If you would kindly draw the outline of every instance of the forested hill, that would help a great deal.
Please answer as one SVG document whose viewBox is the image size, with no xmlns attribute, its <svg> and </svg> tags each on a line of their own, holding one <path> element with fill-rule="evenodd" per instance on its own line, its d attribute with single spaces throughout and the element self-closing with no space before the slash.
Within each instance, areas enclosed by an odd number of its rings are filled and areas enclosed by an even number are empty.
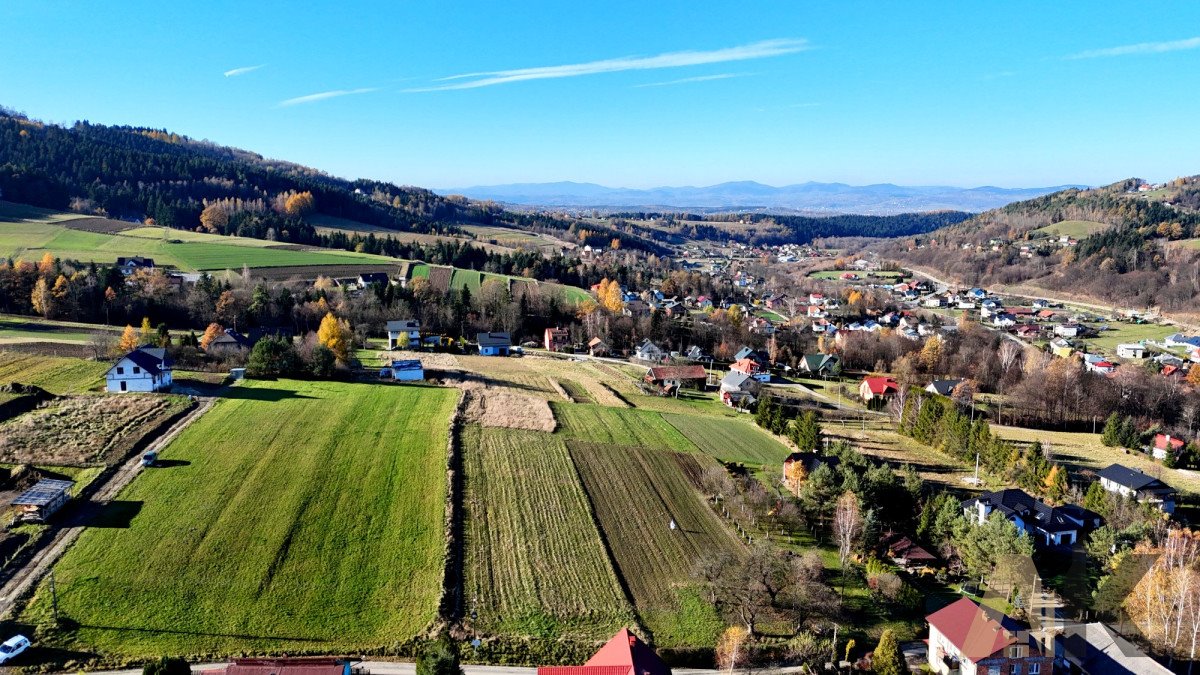
<svg viewBox="0 0 1200 675">
<path fill-rule="evenodd" d="M 503 225 L 526 229 L 568 232 L 579 242 L 608 245 L 616 237 L 624 246 L 662 252 L 658 246 L 626 233 L 591 227 L 579 235 L 576 221 L 550 215 L 512 213 L 493 203 L 471 201 L 460 197 L 442 197 L 429 190 L 364 179 L 346 180 L 297 164 L 264 158 L 256 153 L 199 141 L 165 130 L 78 122 L 70 126 L 50 125 L 0 107 L 0 199 L 60 210 L 68 209 L 130 220 L 152 219 L 159 225 L 299 243 L 319 243 L 314 230 L 302 217 L 315 212 L 400 231 L 454 231 L 462 224 Z"/>
<path fill-rule="evenodd" d="M 1071 189 L 1008 205 L 919 237 L 911 237 L 882 245 L 882 251 L 904 261 L 936 270 L 960 282 L 970 284 L 1029 284 L 1043 288 L 1096 298 L 1127 307 L 1158 307 L 1164 311 L 1191 312 L 1200 296 L 1200 274 L 1193 273 L 1200 259 L 1200 176 L 1180 178 L 1158 186 L 1135 178 L 1090 190 Z"/>
</svg>

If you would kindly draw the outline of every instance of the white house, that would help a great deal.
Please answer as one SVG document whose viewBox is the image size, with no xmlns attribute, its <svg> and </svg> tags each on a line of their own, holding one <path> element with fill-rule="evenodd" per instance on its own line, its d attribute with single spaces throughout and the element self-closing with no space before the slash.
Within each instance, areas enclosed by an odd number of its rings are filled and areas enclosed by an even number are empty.
<svg viewBox="0 0 1200 675">
<path fill-rule="evenodd" d="M 165 349 L 152 347 L 147 345 L 134 350 L 119 359 L 106 373 L 107 391 L 115 393 L 128 392 L 151 392 L 169 389 L 172 385 L 172 362 L 166 354 Z"/>
<path fill-rule="evenodd" d="M 1177 491 L 1157 478 L 1119 464 L 1113 464 L 1098 472 L 1101 486 L 1107 491 L 1119 494 L 1125 497 L 1134 499 L 1140 503 L 1150 504 L 1168 514 L 1173 513 Z"/>
<path fill-rule="evenodd" d="M 420 321 L 413 319 L 389 321 L 385 325 L 388 333 L 388 350 L 411 348 L 419 348 L 421 343 L 420 328 Z"/>
<path fill-rule="evenodd" d="M 408 359 L 404 360 L 392 360 L 389 366 L 382 368 L 380 374 L 380 378 L 390 378 L 399 381 L 419 381 L 424 379 L 424 372 L 422 363 L 418 360 L 414 359 Z"/>
<path fill-rule="evenodd" d="M 1141 359 L 1145 357 L 1145 347 L 1138 343 L 1124 343 L 1117 345 L 1116 351 L 1119 358 L 1135 359 Z"/>
</svg>

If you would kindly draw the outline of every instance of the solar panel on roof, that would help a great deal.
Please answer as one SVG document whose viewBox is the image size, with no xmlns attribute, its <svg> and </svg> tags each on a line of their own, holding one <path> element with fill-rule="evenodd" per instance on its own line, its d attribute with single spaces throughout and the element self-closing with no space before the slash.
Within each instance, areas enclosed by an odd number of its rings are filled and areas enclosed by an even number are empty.
<svg viewBox="0 0 1200 675">
<path fill-rule="evenodd" d="M 64 492 L 68 490 L 74 485 L 73 481 L 49 479 L 43 479 L 15 499 L 11 504 L 16 505 L 43 506 L 48 504 Z"/>
</svg>

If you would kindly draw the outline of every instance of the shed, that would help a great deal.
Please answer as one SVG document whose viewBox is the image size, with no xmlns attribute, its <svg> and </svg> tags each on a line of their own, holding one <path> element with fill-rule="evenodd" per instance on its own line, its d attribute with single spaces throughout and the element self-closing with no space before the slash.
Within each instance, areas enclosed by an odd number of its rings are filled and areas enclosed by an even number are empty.
<svg viewBox="0 0 1200 675">
<path fill-rule="evenodd" d="M 69 490 L 74 486 L 74 481 L 50 479 L 41 479 L 33 486 L 21 494 L 12 502 L 12 506 L 17 507 L 22 519 L 41 522 L 49 518 L 70 500 Z"/>
<path fill-rule="evenodd" d="M 380 374 L 380 378 L 390 378 L 400 381 L 418 381 L 424 379 L 424 373 L 422 364 L 419 360 L 413 359 L 406 359 L 402 360 L 393 360 L 390 364 L 381 369 Z"/>
</svg>

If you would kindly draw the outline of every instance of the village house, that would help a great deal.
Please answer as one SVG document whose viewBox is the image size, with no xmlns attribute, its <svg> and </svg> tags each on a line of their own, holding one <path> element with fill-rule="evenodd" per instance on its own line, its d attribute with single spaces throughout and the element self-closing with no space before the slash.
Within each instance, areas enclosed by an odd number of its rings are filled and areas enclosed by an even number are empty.
<svg viewBox="0 0 1200 675">
<path fill-rule="evenodd" d="M 1079 336 L 1083 329 L 1081 325 L 1077 323 L 1064 323 L 1054 327 L 1053 331 L 1055 335 L 1065 338 L 1074 338 Z"/>
<path fill-rule="evenodd" d="M 570 345 L 570 334 L 568 330 L 560 327 L 547 327 L 544 332 L 544 346 L 547 351 L 558 352 L 566 350 Z"/>
<path fill-rule="evenodd" d="M 1114 630 L 1102 623 L 1094 622 L 1085 624 L 1068 624 L 1062 634 L 1057 636 L 1055 642 L 1055 652 L 1068 664 L 1071 675 L 1078 673 L 1086 675 L 1172 675 L 1173 671 L 1160 664 Z"/>
<path fill-rule="evenodd" d="M 734 356 L 734 361 L 737 361 L 748 358 L 756 362 L 764 369 L 768 367 L 768 359 L 766 355 L 761 352 L 754 350 L 747 346 L 743 346 Z"/>
<path fill-rule="evenodd" d="M 1144 359 L 1146 350 L 1144 346 L 1139 343 L 1123 343 L 1117 345 L 1116 351 L 1118 358 L 1133 359 Z"/>
<path fill-rule="evenodd" d="M 667 353 L 647 338 L 642 341 L 635 349 L 635 359 L 650 362 L 661 362 L 667 357 Z"/>
<path fill-rule="evenodd" d="M 1153 458 L 1161 461 L 1166 459 L 1169 452 L 1172 457 L 1177 457 L 1183 449 L 1185 445 L 1185 440 L 1174 438 L 1169 434 L 1156 434 L 1150 446 L 1145 449 Z"/>
<path fill-rule="evenodd" d="M 373 272 L 369 273 L 360 273 L 357 282 L 360 289 L 365 289 L 373 285 L 377 285 L 385 287 L 391 285 L 391 280 L 388 274 L 384 272 Z"/>
<path fill-rule="evenodd" d="M 165 349 L 147 346 L 137 348 L 119 359 L 107 372 L 105 377 L 108 392 L 152 392 L 170 389 L 173 383 L 172 372 L 172 361 L 167 355 Z"/>
<path fill-rule="evenodd" d="M 140 270 L 145 270 L 150 271 L 155 269 L 155 261 L 151 258 L 136 256 L 130 257 L 118 257 L 116 261 L 116 266 L 124 277 L 132 276 L 136 272 Z"/>
<path fill-rule="evenodd" d="M 1051 351 L 1054 356 L 1061 358 L 1067 358 L 1071 356 L 1074 351 L 1073 345 L 1063 338 L 1059 338 L 1052 341 L 1050 344 Z"/>
<path fill-rule="evenodd" d="M 1116 364 L 1099 355 L 1091 354 L 1084 354 L 1084 362 L 1085 366 L 1088 371 L 1106 375 L 1116 370 Z"/>
<path fill-rule="evenodd" d="M 743 358 L 730 365 L 730 370 L 736 372 L 740 372 L 762 382 L 769 382 L 771 377 L 770 373 L 757 362 L 749 358 Z"/>
<path fill-rule="evenodd" d="M 488 332 L 484 333 L 478 333 L 476 341 L 479 349 L 480 356 L 509 356 L 512 348 L 512 343 L 510 333 L 506 332 Z"/>
<path fill-rule="evenodd" d="M 1174 512 L 1177 491 L 1157 478 L 1119 464 L 1113 464 L 1098 472 L 1101 486 L 1106 490 L 1137 501 L 1144 504 L 1151 504 L 1168 515 Z"/>
<path fill-rule="evenodd" d="M 247 352 L 253 348 L 253 341 L 244 335 L 228 327 L 219 335 L 210 341 L 204 351 L 208 354 L 215 357 L 223 357 Z"/>
<path fill-rule="evenodd" d="M 386 323 L 386 329 L 388 336 L 388 350 L 405 349 L 414 349 L 421 347 L 420 323 L 417 319 L 392 320 Z"/>
<path fill-rule="evenodd" d="M 935 380 L 925 387 L 925 391 L 938 395 L 948 397 L 952 395 L 954 391 L 963 381 L 962 379 L 945 379 L 941 380 Z"/>
<path fill-rule="evenodd" d="M 1084 533 L 1100 526 L 1103 520 L 1096 514 L 1075 505 L 1050 506 L 1021 490 L 1013 488 L 986 493 L 961 503 L 964 515 L 974 523 L 983 524 L 993 512 L 997 512 L 1015 525 L 1020 531 L 1033 536 L 1036 544 L 1050 546 L 1071 546 L 1078 542 Z"/>
<path fill-rule="evenodd" d="M 900 386 L 893 378 L 887 377 L 869 377 L 864 379 L 860 385 L 859 394 L 863 401 L 869 404 L 873 402 L 884 402 L 900 391 Z"/>
<path fill-rule="evenodd" d="M 536 675 L 671 675 L 671 670 L 657 655 L 655 651 L 623 627 L 582 666 L 539 666 Z"/>
<path fill-rule="evenodd" d="M 610 350 L 607 344 L 604 340 L 599 337 L 594 337 L 589 340 L 587 347 L 588 346 L 589 355 L 594 357 L 601 356 L 607 356 Z"/>
<path fill-rule="evenodd" d="M 1033 340 L 1039 338 L 1041 335 L 1041 329 L 1039 326 L 1031 324 L 1023 324 L 1016 327 L 1015 334 L 1022 339 Z"/>
<path fill-rule="evenodd" d="M 756 401 L 761 389 L 761 382 L 745 372 L 730 370 L 722 379 L 720 383 L 720 397 L 723 403 L 731 407 L 743 404 L 752 404 Z"/>
<path fill-rule="evenodd" d="M 1011 314 L 1006 312 L 1002 312 L 995 315 L 992 319 L 992 324 L 997 327 L 1002 328 L 1010 328 L 1016 325 L 1016 318 Z"/>
<path fill-rule="evenodd" d="M 1164 345 L 1169 348 L 1179 348 L 1190 349 L 1200 347 L 1200 336 L 1190 336 L 1180 333 L 1176 333 L 1169 336 L 1164 339 Z"/>
<path fill-rule="evenodd" d="M 797 367 L 799 371 L 816 375 L 832 375 L 840 372 L 841 364 L 840 357 L 834 354 L 812 353 L 814 354 L 805 354 L 800 360 Z"/>
<path fill-rule="evenodd" d="M 985 609 L 965 596 L 925 618 L 929 625 L 927 656 L 930 669 L 940 675 L 1052 675 L 1054 658 L 1052 651 L 1048 653 L 1026 627 L 1007 616 Z"/>
<path fill-rule="evenodd" d="M 903 569 L 910 572 L 933 572 L 933 567 L 940 566 L 940 561 L 937 556 L 924 547 L 917 543 L 910 537 L 902 534 L 889 532 L 881 538 L 881 542 L 887 551 L 887 557 Z"/>
</svg>

